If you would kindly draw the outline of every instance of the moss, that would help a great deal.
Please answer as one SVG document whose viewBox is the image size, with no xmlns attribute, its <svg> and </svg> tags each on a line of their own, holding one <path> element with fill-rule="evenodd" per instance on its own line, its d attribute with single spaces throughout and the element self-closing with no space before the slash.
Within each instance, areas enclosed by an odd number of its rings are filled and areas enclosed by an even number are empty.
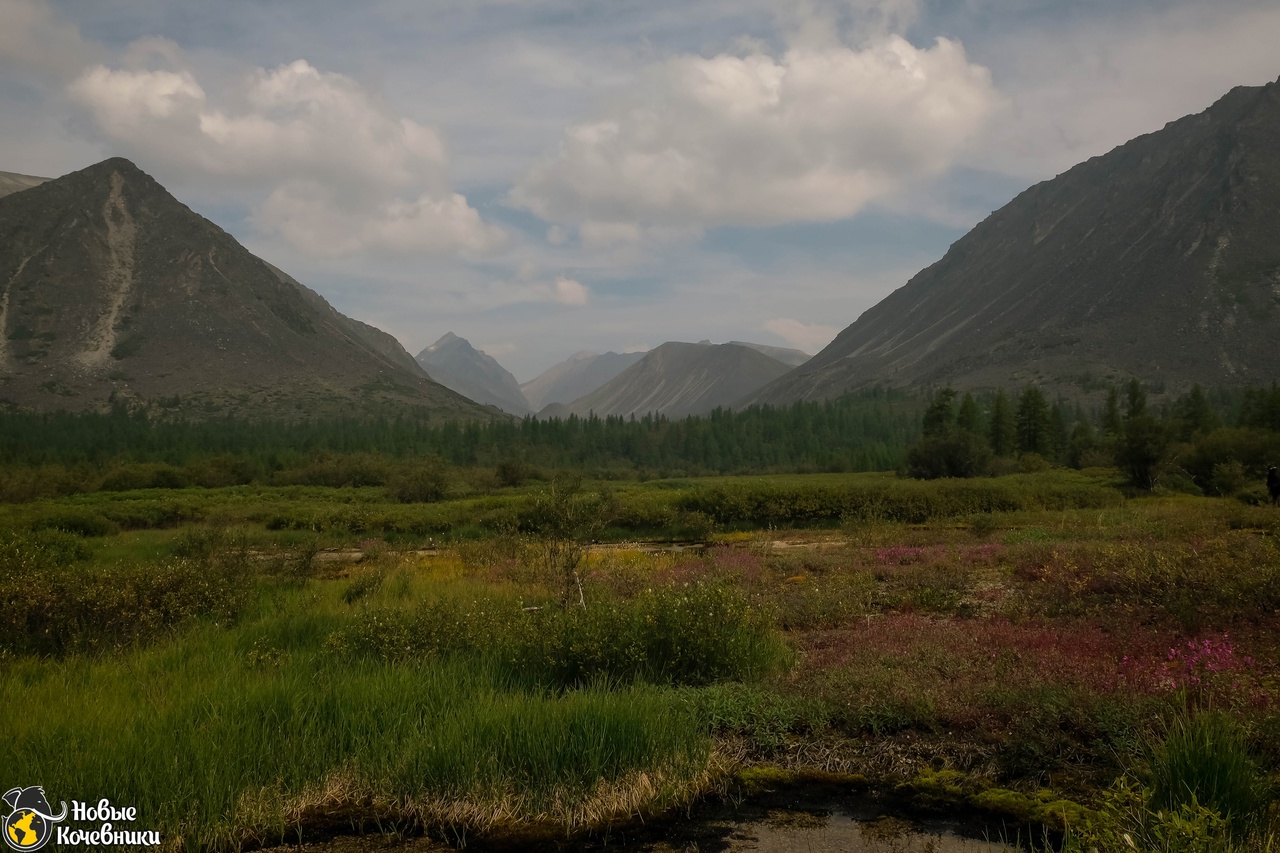
<svg viewBox="0 0 1280 853">
<path fill-rule="evenodd" d="M 759 764 L 742 768 L 734 775 L 733 779 L 747 795 L 756 795 L 780 788 L 807 785 L 819 785 L 861 789 L 867 787 L 871 781 L 863 774 L 834 772 L 814 769 L 795 771 L 768 764 Z"/>
<path fill-rule="evenodd" d="M 756 765 L 744 768 L 736 774 L 736 780 L 748 795 L 755 795 L 779 787 L 795 784 L 797 773 L 772 765 Z"/>
<path fill-rule="evenodd" d="M 918 806 L 933 809 L 971 809 L 997 816 L 1009 822 L 1025 825 L 1041 826 L 1056 832 L 1064 831 L 1067 825 L 1079 825 L 1088 822 L 1094 814 L 1090 809 L 1059 796 L 1051 790 L 1041 789 L 1032 794 L 996 787 L 989 787 L 983 781 L 954 770 L 924 771 L 915 778 L 896 787 L 895 793 L 909 799 Z"/>
</svg>

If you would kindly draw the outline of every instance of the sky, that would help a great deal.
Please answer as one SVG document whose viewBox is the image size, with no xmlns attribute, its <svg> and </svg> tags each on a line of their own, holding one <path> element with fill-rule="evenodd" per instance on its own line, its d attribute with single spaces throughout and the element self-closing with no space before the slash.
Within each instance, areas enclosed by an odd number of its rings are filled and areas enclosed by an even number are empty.
<svg viewBox="0 0 1280 853">
<path fill-rule="evenodd" d="M 188 205 L 352 316 L 390 331 L 414 354 L 451 330 L 494 356 L 524 382 L 576 351 L 645 350 L 668 340 L 746 340 L 816 352 L 872 305 L 937 259 L 967 230 L 1029 186 L 1211 103 L 1236 85 L 1262 85 L 1280 78 L 1280 4 L 1265 0 L 365 0 L 0 0 L 0 171 L 55 177 L 113 156 L 127 156 Z"/>
</svg>

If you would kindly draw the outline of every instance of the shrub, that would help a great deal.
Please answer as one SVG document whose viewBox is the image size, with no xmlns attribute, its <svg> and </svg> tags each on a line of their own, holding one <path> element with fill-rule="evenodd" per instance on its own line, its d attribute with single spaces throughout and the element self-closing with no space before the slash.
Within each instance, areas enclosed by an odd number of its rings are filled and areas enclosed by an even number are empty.
<svg viewBox="0 0 1280 853">
<path fill-rule="evenodd" d="M 988 473 L 991 456 L 991 450 L 985 439 L 975 433 L 956 427 L 950 427 L 932 435 L 928 435 L 909 449 L 907 455 L 907 468 L 910 476 L 919 479 L 934 479 L 954 477 L 964 478 L 980 476 Z"/>
<path fill-rule="evenodd" d="M 86 537 L 108 536 L 119 532 L 119 525 L 97 512 L 71 510 L 69 509 L 38 518 L 31 523 L 31 529 L 35 531 L 51 529 Z"/>
<path fill-rule="evenodd" d="M 213 559 L 178 558 L 151 565 L 82 566 L 75 563 L 88 558 L 88 551 L 73 538 L 48 531 L 41 534 L 0 537 L 0 599 L 7 603 L 0 611 L 0 648 L 19 654 L 62 655 L 70 652 L 99 650 L 140 641 L 196 617 L 211 617 L 218 621 L 231 621 L 247 602 L 251 588 L 247 560 L 232 554 Z"/>
<path fill-rule="evenodd" d="M 529 467 L 519 460 L 505 460 L 498 463 L 495 469 L 495 480 L 501 487 L 517 487 L 523 485 L 530 477 Z"/>
<path fill-rule="evenodd" d="M 450 484 L 450 473 L 443 460 L 428 458 L 397 467 L 389 479 L 388 490 L 391 496 L 400 503 L 427 503 L 441 500 L 445 496 Z"/>
<path fill-rule="evenodd" d="M 187 487 L 192 483 L 186 471 L 170 465 L 146 463 L 121 466 L 106 474 L 99 488 L 104 491 L 127 491 L 152 488 L 174 489 Z"/>
</svg>

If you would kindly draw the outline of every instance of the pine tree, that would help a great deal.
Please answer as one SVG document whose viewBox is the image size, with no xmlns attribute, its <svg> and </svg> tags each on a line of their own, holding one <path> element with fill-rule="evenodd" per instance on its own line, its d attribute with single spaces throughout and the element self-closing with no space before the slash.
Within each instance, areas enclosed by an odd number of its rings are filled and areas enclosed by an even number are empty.
<svg viewBox="0 0 1280 853">
<path fill-rule="evenodd" d="M 933 401 L 924 414 L 922 421 L 922 429 L 924 436 L 929 437 L 937 436 L 946 432 L 948 428 L 956 422 L 956 416 L 953 406 L 956 395 L 955 391 L 949 387 L 941 389 L 937 392 Z"/>
<path fill-rule="evenodd" d="M 1120 413 L 1118 391 L 1114 386 L 1109 389 L 1102 418 L 1101 426 L 1103 434 L 1110 437 L 1118 436 L 1122 432 L 1123 421 Z"/>
<path fill-rule="evenodd" d="M 1013 454 L 1017 445 L 1017 431 L 1014 413 L 1004 389 L 1000 388 L 997 392 L 992 405 L 989 438 L 992 449 L 997 456 L 1009 456 Z"/>
<path fill-rule="evenodd" d="M 961 429 L 974 434 L 981 434 L 979 419 L 980 415 L 978 404 L 970 393 L 966 392 L 960 405 L 956 421 L 957 426 Z"/>
<path fill-rule="evenodd" d="M 1017 445 L 1019 453 L 1034 453 L 1047 457 L 1053 456 L 1053 434 L 1049 406 L 1042 392 L 1035 386 L 1028 386 L 1020 398 L 1016 415 Z"/>
</svg>

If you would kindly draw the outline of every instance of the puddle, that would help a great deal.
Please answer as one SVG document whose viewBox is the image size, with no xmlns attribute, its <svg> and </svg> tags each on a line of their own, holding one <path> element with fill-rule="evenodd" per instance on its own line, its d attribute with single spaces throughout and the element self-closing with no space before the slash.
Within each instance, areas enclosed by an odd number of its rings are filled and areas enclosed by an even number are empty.
<svg viewBox="0 0 1280 853">
<path fill-rule="evenodd" d="M 878 813 L 868 804 L 825 804 L 821 807 L 780 807 L 760 803 L 734 809 L 721 805 L 684 818 L 671 819 L 588 837 L 529 840 L 473 840 L 465 849 L 489 853 L 520 851 L 542 853 L 594 853 L 605 850 L 621 853 L 840 853 L 1018 853 L 1025 848 L 984 838 L 970 827 L 967 835 L 957 822 L 908 820 Z M 287 850 L 309 853 L 439 853 L 458 849 L 429 839 L 378 835 L 335 838 L 321 842 L 271 848 L 272 853 L 283 853 Z M 998 831 L 987 836 L 996 839 Z"/>
</svg>

